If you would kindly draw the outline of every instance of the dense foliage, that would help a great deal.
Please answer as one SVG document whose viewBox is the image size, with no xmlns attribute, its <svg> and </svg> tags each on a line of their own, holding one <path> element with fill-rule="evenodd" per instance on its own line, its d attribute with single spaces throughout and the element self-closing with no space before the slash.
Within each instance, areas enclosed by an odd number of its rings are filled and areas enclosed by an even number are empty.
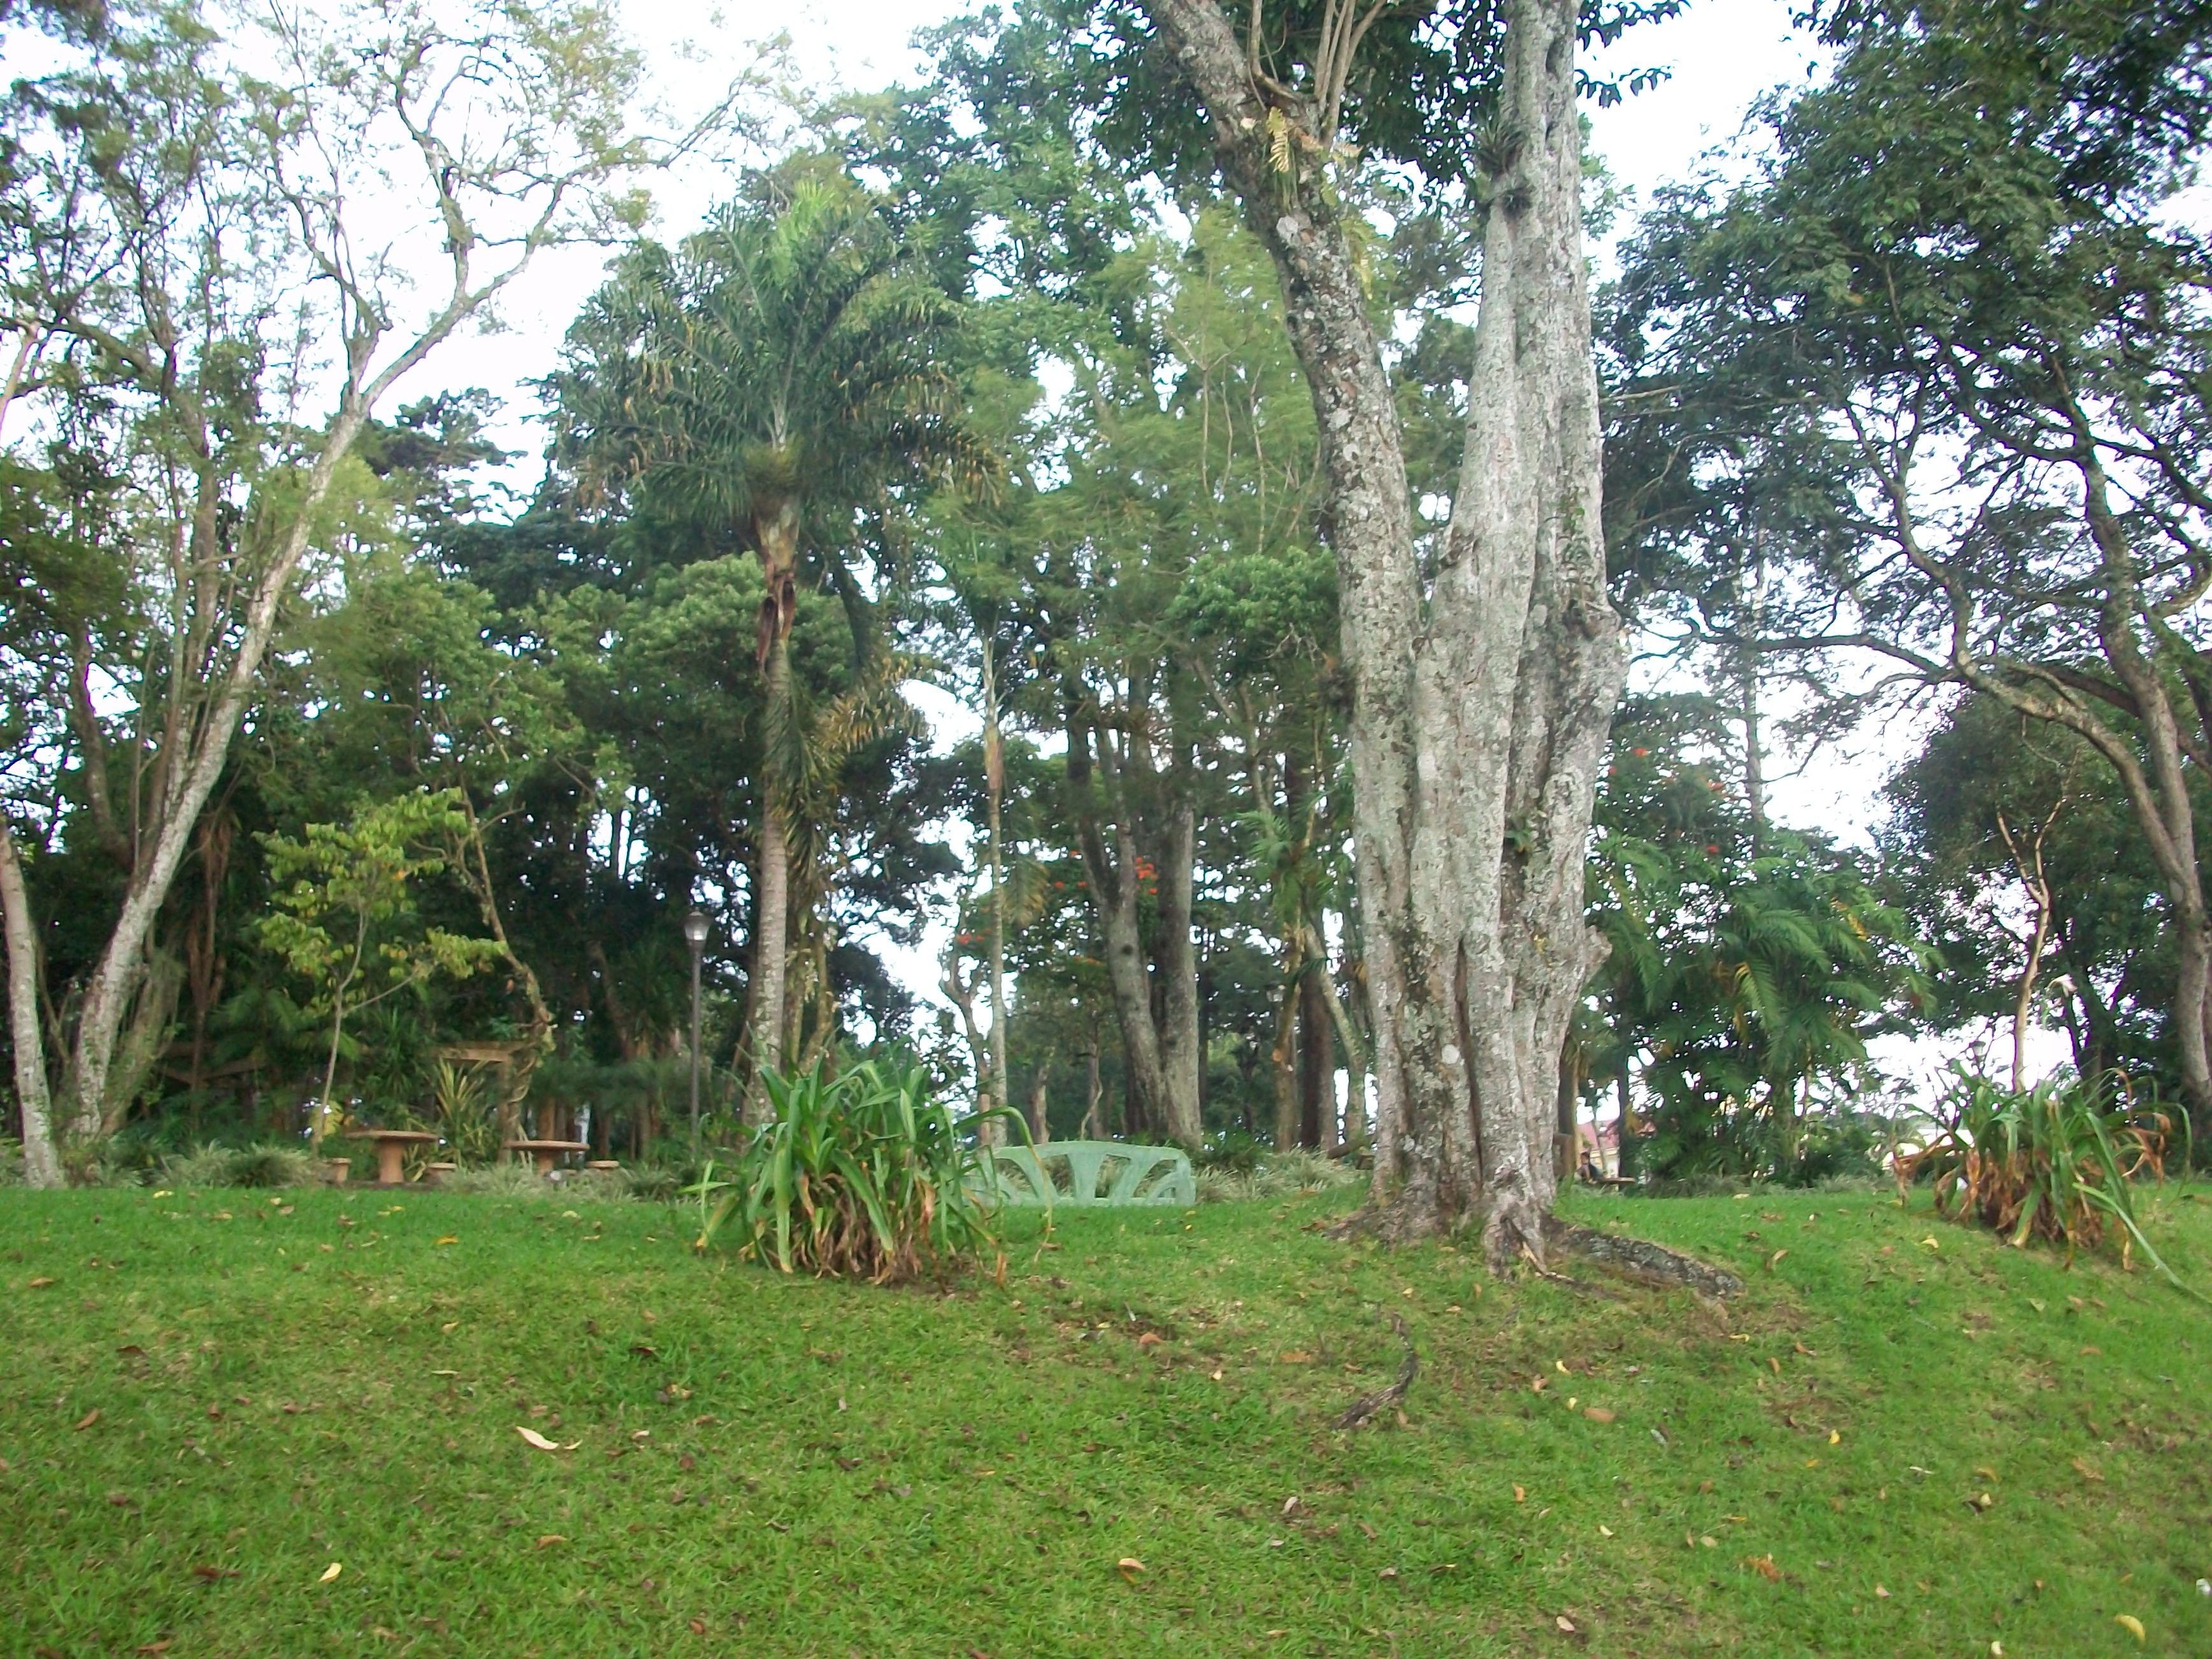
<svg viewBox="0 0 2212 1659">
<path fill-rule="evenodd" d="M 368 1123 L 431 1127 L 471 1164 L 532 1128 L 672 1170 L 692 1066 L 685 912 L 702 911 L 702 1111 L 726 1176 L 776 1101 L 835 1101 L 871 1046 L 920 1058 L 933 1102 L 1004 1101 L 1037 1138 L 1103 1133 L 1369 1158 L 1372 1018 L 1346 744 L 1354 702 L 1318 416 L 1265 238 L 1231 198 L 1141 9 L 1054 0 L 944 25 L 918 85 L 844 100 L 644 239 L 602 155 L 586 229 L 620 243 L 541 393 L 550 441 L 539 473 L 486 438 L 503 410 L 473 391 L 358 408 L 343 447 L 300 414 L 308 386 L 273 334 L 289 275 L 247 284 L 194 237 L 252 234 L 313 265 L 249 161 L 302 136 L 244 122 L 228 13 L 9 13 L 0 29 L 50 28 L 63 68 L 11 94 L 1 179 L 15 369 L 0 474 L 0 742 L 6 745 L 12 1079 L 24 1123 L 51 1102 L 64 1166 L 83 1176 Z M 1605 311 L 1613 593 L 1665 670 L 1638 671 L 1599 783 L 1588 914 L 1610 945 L 1568 1036 L 1559 1127 L 1620 1140 L 1615 1170 L 1670 1181 L 1864 1175 L 1912 1108 L 1893 1059 L 1910 1042 L 1988 1045 L 2058 1027 L 2082 1078 L 2123 1064 L 2195 1108 L 2211 933 L 2195 866 L 2204 783 L 2203 247 L 2170 204 L 2191 176 L 2208 31 L 2194 9 L 1829 9 L 1832 76 L 1765 109 L 1745 167 L 1684 182 L 1638 218 Z M 1489 178 L 1511 141 L 1492 120 L 1500 7 L 1383 15 L 1346 59 L 1340 6 L 1262 8 L 1257 72 L 1309 99 L 1341 69 L 1324 170 L 1387 351 L 1424 568 L 1451 556 Z M 1899 732 L 1882 822 L 1794 823 L 1778 776 L 1873 713 Z M 556 126 L 633 84 L 620 55 L 528 71 L 598 77 L 543 112 Z M 915 1266 L 870 1225 L 807 1245 L 871 1275 Z M 171 286 L 64 283 L 95 229 L 115 261 Z M 454 178 L 460 207 L 511 212 L 524 181 Z M 122 156 L 112 135 L 153 111 L 173 142 Z M 1668 9 L 1583 8 L 1591 38 Z M 94 1079 L 87 1012 L 116 1026 Z M 239 654 L 270 582 L 265 649 Z M 170 216 L 131 229 L 125 190 Z M 143 915 L 120 968 L 113 917 Z"/>
</svg>

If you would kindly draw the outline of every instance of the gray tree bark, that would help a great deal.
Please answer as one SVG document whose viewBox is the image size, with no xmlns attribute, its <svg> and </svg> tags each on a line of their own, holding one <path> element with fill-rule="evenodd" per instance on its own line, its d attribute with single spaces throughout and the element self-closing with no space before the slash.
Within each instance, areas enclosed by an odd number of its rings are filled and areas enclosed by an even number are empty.
<svg viewBox="0 0 2212 1659">
<path fill-rule="evenodd" d="M 1542 1252 L 1556 1185 L 1549 1147 L 1561 1038 L 1602 945 L 1583 921 L 1583 867 L 1595 780 L 1624 671 L 1619 624 L 1606 594 L 1601 534 L 1599 427 L 1581 227 L 1574 0 L 1506 0 L 1504 78 L 1486 216 L 1465 462 L 1439 566 L 1425 587 L 1415 556 L 1401 432 L 1346 219 L 1316 173 L 1335 136 L 1310 104 L 1291 112 L 1308 131 L 1285 176 L 1271 162 L 1268 112 L 1229 15 L 1212 0 L 1146 0 L 1177 69 L 1208 114 L 1221 167 L 1273 258 L 1321 428 L 1325 519 L 1339 567 L 1342 635 L 1355 692 L 1350 746 L 1356 787 L 1355 836 L 1380 1118 L 1370 1226 L 1393 1239 L 1480 1227 L 1493 1267 Z"/>
</svg>

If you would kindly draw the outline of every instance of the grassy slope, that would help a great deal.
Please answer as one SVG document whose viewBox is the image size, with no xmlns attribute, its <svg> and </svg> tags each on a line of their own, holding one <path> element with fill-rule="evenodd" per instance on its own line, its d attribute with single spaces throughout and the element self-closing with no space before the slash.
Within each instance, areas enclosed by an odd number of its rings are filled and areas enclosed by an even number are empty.
<svg viewBox="0 0 2212 1659">
<path fill-rule="evenodd" d="M 1868 1194 L 1580 1204 L 1577 1212 L 1744 1267 L 1753 1288 L 1725 1312 L 1644 1290 L 1603 1301 L 1540 1282 L 1485 1287 L 1468 1255 L 1430 1249 L 1389 1257 L 1298 1231 L 1323 1205 L 1068 1218 L 1052 1251 L 1020 1250 L 1002 1289 L 878 1292 L 694 1261 L 678 1212 L 640 1205 L 509 1202 L 446 1195 L 25 1194 L 0 1194 L 0 1652 L 170 1654 L 730 1655 L 1387 1654 L 1826 1655 L 2212 1653 L 2212 1317 L 2152 1278 L 2014 1251 Z M 1404 1315 L 1424 1361 L 1401 1425 L 1340 1435 L 1328 1420 L 1397 1367 L 1385 1311 Z M 2212 1283 L 2212 1192 L 2158 1200 L 2178 1266 Z M 526 1446 L 517 1424 L 580 1445 L 551 1455 Z M 2147 1650 L 2112 1620 L 2141 1618 Z"/>
</svg>

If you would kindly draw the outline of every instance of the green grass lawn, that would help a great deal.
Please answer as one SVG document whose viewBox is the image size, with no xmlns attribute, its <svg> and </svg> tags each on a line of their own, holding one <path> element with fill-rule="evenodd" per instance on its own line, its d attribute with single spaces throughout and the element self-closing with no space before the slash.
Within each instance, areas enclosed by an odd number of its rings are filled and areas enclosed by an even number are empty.
<svg viewBox="0 0 2212 1659">
<path fill-rule="evenodd" d="M 1334 1202 L 1067 1216 L 1047 1249 L 1027 1225 L 1003 1285 L 876 1291 L 694 1259 L 685 1212 L 643 1204 L 505 1201 L 449 1194 L 105 1192 L 0 1194 L 0 1651 L 25 1654 L 307 1655 L 1990 1655 L 2212 1654 L 2211 1315 L 2148 1273 L 2014 1250 L 1871 1193 L 1576 1202 L 1575 1214 L 1734 1264 L 1750 1288 L 1725 1309 L 1634 1287 L 1606 1300 L 1545 1282 L 1488 1285 L 1468 1253 L 1345 1247 L 1303 1229 Z M 2212 1285 L 2212 1190 L 2153 1199 L 2157 1237 L 2186 1278 Z M 1402 1315 L 1422 1360 L 1402 1416 L 1344 1434 L 1332 1420 L 1398 1368 L 1388 1314 Z"/>
</svg>

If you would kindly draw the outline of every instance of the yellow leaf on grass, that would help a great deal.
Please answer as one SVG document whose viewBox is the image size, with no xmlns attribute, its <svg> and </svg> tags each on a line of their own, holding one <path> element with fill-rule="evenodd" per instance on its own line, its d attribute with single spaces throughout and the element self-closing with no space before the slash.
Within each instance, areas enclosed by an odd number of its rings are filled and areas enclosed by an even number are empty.
<svg viewBox="0 0 2212 1659">
<path fill-rule="evenodd" d="M 557 1443 L 526 1426 L 516 1425 L 516 1432 L 530 1445 L 538 1449 L 549 1452 L 563 1451 L 576 1449 L 581 1443 Z"/>
<path fill-rule="evenodd" d="M 50 1287 L 57 1282 L 54 1278 L 48 1276 L 41 1276 L 33 1278 L 28 1281 L 28 1289 L 38 1290 Z"/>
<path fill-rule="evenodd" d="M 1833 1445 L 1840 1443 L 1840 1431 L 1832 1430 L 1828 1438 L 1828 1443 Z"/>
<path fill-rule="evenodd" d="M 1125 1556 L 1117 1562 L 1117 1569 L 1126 1578 L 1133 1582 L 1135 1577 L 1146 1571 L 1146 1566 L 1140 1559 Z"/>
<path fill-rule="evenodd" d="M 434 1243 L 435 1246 L 444 1246 L 455 1244 L 459 1243 L 458 1236 L 448 1235 L 438 1237 Z"/>
<path fill-rule="evenodd" d="M 2147 1640 L 2145 1626 L 2139 1619 L 2129 1614 L 2115 1615 L 2114 1621 L 2132 1634 L 2140 1644 Z"/>
<path fill-rule="evenodd" d="M 1923 1238 L 1920 1242 L 1922 1246 L 1931 1250 L 1940 1250 L 1940 1245 L 1937 1240 L 1932 1235 Z"/>
<path fill-rule="evenodd" d="M 1766 1269 L 1771 1273 L 1776 1269 L 1780 1262 L 1790 1253 L 1785 1248 L 1776 1250 L 1766 1261 Z"/>
<path fill-rule="evenodd" d="M 1525 1502 L 1526 1494 L 1523 1487 L 1516 1484 L 1512 1488 L 1514 1500 L 1516 1504 Z"/>
<path fill-rule="evenodd" d="M 330 1583 L 339 1577 L 343 1570 L 341 1563 L 333 1560 L 319 1576 L 318 1582 L 321 1583 Z"/>
</svg>

